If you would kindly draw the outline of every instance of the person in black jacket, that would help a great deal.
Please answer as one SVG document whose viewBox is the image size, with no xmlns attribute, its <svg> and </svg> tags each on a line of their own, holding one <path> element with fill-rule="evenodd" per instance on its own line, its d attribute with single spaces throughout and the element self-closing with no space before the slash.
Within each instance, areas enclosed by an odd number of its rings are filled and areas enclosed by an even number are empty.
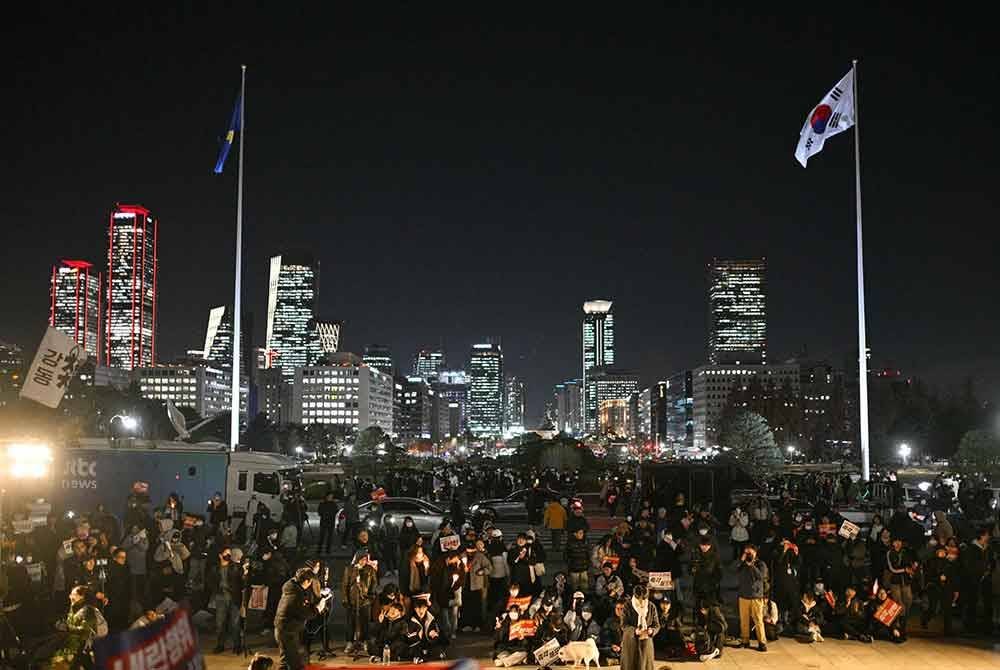
<svg viewBox="0 0 1000 670">
<path fill-rule="evenodd" d="M 304 662 L 298 646 L 307 621 L 313 618 L 325 609 L 328 599 L 322 599 L 317 605 L 312 605 L 312 583 L 317 577 L 310 568 L 299 568 L 292 579 L 286 581 L 282 588 L 282 592 L 274 622 L 274 633 L 279 652 L 281 670 L 303 670 Z"/>
<path fill-rule="evenodd" d="M 369 661 L 374 664 L 382 661 L 384 649 L 388 647 L 390 651 L 390 661 L 410 660 L 413 658 L 409 654 L 409 646 L 407 638 L 408 623 L 404 616 L 404 608 L 402 604 L 397 602 L 392 602 L 387 605 L 384 615 L 372 627 L 371 649 L 373 653 Z"/>
<path fill-rule="evenodd" d="M 516 631 L 512 634 L 511 626 L 520 619 L 521 613 L 520 608 L 516 605 L 511 605 L 504 614 L 498 618 L 495 627 L 495 634 L 493 652 L 494 665 L 498 667 L 508 667 L 524 663 L 530 654 L 529 641 Z"/>
<path fill-rule="evenodd" d="M 585 539 L 585 532 L 583 528 L 577 528 L 566 543 L 564 550 L 564 557 L 569 575 L 570 590 L 589 591 L 589 586 L 588 570 L 590 565 L 590 548 Z"/>
<path fill-rule="evenodd" d="M 518 583 L 523 594 L 534 594 L 532 568 L 535 562 L 532 547 L 528 546 L 526 534 L 521 533 L 517 536 L 515 544 L 511 545 L 507 553 L 511 583 Z"/>
<path fill-rule="evenodd" d="M 217 559 L 210 564 L 206 576 L 206 588 L 209 598 L 214 604 L 216 611 L 217 642 L 213 653 L 222 653 L 227 638 L 231 633 L 234 653 L 238 653 L 240 649 L 239 619 L 244 587 L 242 565 L 233 560 L 232 551 L 229 547 L 224 547 L 219 553 Z"/>
<path fill-rule="evenodd" d="M 108 575 L 105 587 L 105 592 L 108 602 L 105 610 L 110 632 L 118 632 L 128 629 L 130 623 L 130 611 L 132 599 L 132 583 L 131 574 L 127 564 L 127 552 L 123 549 L 116 549 L 113 558 L 108 567 Z"/>
<path fill-rule="evenodd" d="M 407 622 L 407 655 L 413 658 L 414 662 L 422 662 L 429 659 L 444 659 L 449 642 L 446 635 L 429 609 L 429 604 L 426 597 L 414 597 L 412 604 L 413 611 Z"/>
<path fill-rule="evenodd" d="M 969 635 L 974 634 L 978 622 L 977 617 L 977 606 L 981 595 L 982 585 L 988 570 L 987 552 L 989 545 L 990 531 L 989 527 L 984 527 L 979 530 L 976 538 L 961 549 L 959 560 L 961 579 L 961 594 L 960 598 L 963 620 L 963 635 Z"/>
<path fill-rule="evenodd" d="M 696 605 L 709 599 L 717 601 L 722 576 L 720 559 L 717 548 L 712 545 L 711 537 L 705 535 L 700 537 L 696 555 L 692 562 L 691 570 L 693 575 L 693 585 Z"/>
<path fill-rule="evenodd" d="M 931 619 L 936 615 L 939 609 L 943 618 L 944 634 L 949 636 L 953 633 L 952 618 L 952 611 L 959 585 L 959 575 L 954 561 L 947 558 L 947 549 L 943 546 L 938 546 L 934 555 L 926 561 L 924 568 L 924 574 L 926 586 L 925 591 L 928 598 L 928 605 L 923 610 L 921 617 L 922 626 L 926 628 Z"/>
<path fill-rule="evenodd" d="M 317 551 L 321 553 L 330 554 L 335 534 L 335 529 L 336 517 L 338 509 L 333 492 L 326 493 L 324 501 L 320 503 L 317 510 L 320 518 L 320 534 Z"/>
</svg>

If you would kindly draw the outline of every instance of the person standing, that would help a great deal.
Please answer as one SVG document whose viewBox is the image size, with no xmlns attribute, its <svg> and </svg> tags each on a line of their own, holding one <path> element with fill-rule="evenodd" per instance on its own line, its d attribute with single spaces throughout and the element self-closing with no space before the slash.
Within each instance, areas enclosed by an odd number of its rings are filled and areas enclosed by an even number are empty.
<svg viewBox="0 0 1000 670">
<path fill-rule="evenodd" d="M 320 519 L 320 533 L 318 547 L 317 551 L 323 554 L 330 554 L 334 538 L 336 517 L 338 509 L 332 492 L 328 492 L 323 502 L 318 505 L 318 512 Z"/>
<path fill-rule="evenodd" d="M 310 568 L 299 568 L 293 578 L 284 583 L 274 622 L 274 633 L 278 648 L 280 661 L 280 670 L 302 670 L 305 666 L 299 647 L 299 642 L 307 622 L 325 610 L 327 599 L 322 600 L 316 605 L 312 605 L 313 583 L 317 576 Z"/>
<path fill-rule="evenodd" d="M 913 563 L 905 551 L 902 539 L 894 536 L 886 558 L 886 575 L 888 576 L 889 592 L 893 600 L 901 605 L 903 609 L 898 619 L 901 629 L 905 634 L 907 618 L 911 612 L 913 599 L 911 586 Z"/>
<path fill-rule="evenodd" d="M 580 590 L 585 592 L 589 590 L 589 577 L 588 570 L 590 563 L 590 549 L 585 539 L 585 533 L 583 528 L 577 528 L 566 544 L 565 551 L 565 560 L 567 567 L 570 589 L 575 590 Z"/>
<path fill-rule="evenodd" d="M 646 587 L 640 584 L 635 587 L 629 603 L 625 608 L 622 624 L 622 639 L 620 663 L 622 670 L 654 670 L 654 655 L 653 638 L 659 630 L 659 623 L 657 609 L 654 604 L 649 601 Z"/>
<path fill-rule="evenodd" d="M 743 551 L 737 568 L 738 578 L 738 606 L 742 647 L 750 648 L 750 626 L 754 626 L 758 643 L 757 651 L 766 652 L 767 642 L 763 617 L 767 594 L 768 569 L 765 563 L 758 558 L 757 549 L 753 544 L 747 544 Z"/>
<path fill-rule="evenodd" d="M 223 652 L 226 640 L 231 635 L 234 653 L 240 653 L 240 640 L 239 621 L 243 590 L 243 568 L 233 560 L 232 550 L 228 547 L 224 547 L 218 556 L 218 561 L 212 565 L 206 577 L 206 584 L 210 597 L 214 604 L 216 611 L 217 642 L 214 650 L 216 654 Z"/>
<path fill-rule="evenodd" d="M 133 588 L 131 574 L 127 565 L 127 553 L 124 549 L 116 548 L 109 568 L 105 591 L 108 601 L 105 611 L 110 631 L 117 632 L 125 630 L 129 627 Z"/>
<path fill-rule="evenodd" d="M 975 633 L 977 623 L 977 607 L 982 589 L 982 583 L 988 570 L 987 551 L 989 545 L 990 529 L 984 526 L 979 531 L 976 538 L 961 549 L 959 560 L 961 579 L 961 589 L 960 600 L 963 616 L 963 635 L 970 635 Z"/>
<path fill-rule="evenodd" d="M 347 545 L 347 537 L 354 537 L 356 529 L 359 523 L 359 509 L 356 494 L 352 491 L 347 496 L 343 509 L 345 517 L 345 521 L 341 541 L 341 549 L 345 549 Z"/>
<path fill-rule="evenodd" d="M 468 627 L 471 631 L 479 632 L 484 627 L 483 618 L 484 595 L 491 568 L 491 563 L 485 552 L 485 545 L 480 538 L 472 545 L 468 545 L 463 560 L 466 573 L 462 592 L 461 623 L 463 628 Z"/>
<path fill-rule="evenodd" d="M 731 528 L 730 536 L 733 549 L 733 560 L 742 560 L 740 557 L 744 555 L 743 549 L 750 538 L 748 526 L 749 526 L 749 514 L 739 506 L 735 506 L 729 518 L 729 525 Z"/>
<path fill-rule="evenodd" d="M 544 526 L 549 529 L 551 537 L 553 551 L 558 552 L 561 550 L 563 534 L 566 526 L 567 514 L 565 507 L 558 500 L 552 499 L 545 508 L 543 519 Z"/>
<path fill-rule="evenodd" d="M 372 604 L 378 580 L 375 569 L 368 564 L 369 552 L 361 548 L 355 554 L 351 564 L 345 568 L 341 582 L 342 602 L 347 613 L 347 624 L 345 632 L 347 643 L 344 653 L 363 652 L 368 635 L 368 626 Z M 360 645 L 361 649 L 356 649 Z"/>
</svg>

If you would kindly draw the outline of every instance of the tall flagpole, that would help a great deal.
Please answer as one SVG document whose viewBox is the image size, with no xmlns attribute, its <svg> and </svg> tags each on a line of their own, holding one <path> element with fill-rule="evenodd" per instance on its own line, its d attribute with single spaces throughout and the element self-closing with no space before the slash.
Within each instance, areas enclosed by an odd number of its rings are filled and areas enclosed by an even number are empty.
<svg viewBox="0 0 1000 670">
<path fill-rule="evenodd" d="M 236 236 L 235 249 L 235 271 L 233 317 L 233 352 L 232 369 L 230 447 L 235 452 L 239 442 L 240 412 L 240 370 L 241 310 L 241 275 L 242 243 L 243 189 L 244 138 L 246 129 L 245 106 L 245 93 L 246 65 L 241 65 L 241 83 L 239 121 L 239 149 Z"/>
<path fill-rule="evenodd" d="M 870 481 L 869 426 L 867 380 L 867 360 L 865 304 L 861 193 L 860 162 L 860 141 L 859 137 L 860 119 L 858 95 L 857 58 L 852 63 L 852 74 L 854 111 L 855 167 L 857 234 L 857 280 L 859 368 L 859 388 L 861 459 L 862 481 Z"/>
</svg>

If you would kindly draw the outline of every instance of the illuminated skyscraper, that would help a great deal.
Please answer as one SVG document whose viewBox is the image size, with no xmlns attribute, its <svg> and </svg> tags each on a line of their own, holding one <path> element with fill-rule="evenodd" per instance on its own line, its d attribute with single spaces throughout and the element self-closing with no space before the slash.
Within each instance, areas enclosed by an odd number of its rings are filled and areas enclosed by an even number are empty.
<svg viewBox="0 0 1000 670">
<path fill-rule="evenodd" d="M 582 385 L 580 380 L 573 379 L 556 385 L 554 390 L 555 426 L 558 431 L 571 435 L 579 435 L 583 433 L 582 411 L 583 403 Z"/>
<path fill-rule="evenodd" d="M 492 343 L 474 344 L 470 355 L 469 374 L 470 378 L 469 395 L 468 428 L 475 437 L 501 436 L 502 432 L 504 401 L 503 355 L 501 345 Z"/>
<path fill-rule="evenodd" d="M 413 369 L 413 376 L 421 377 L 429 381 L 435 380 L 440 372 L 445 369 L 445 356 L 444 352 L 440 350 L 423 349 L 418 351 L 414 358 Z"/>
<path fill-rule="evenodd" d="M 709 362 L 714 365 L 723 364 L 766 364 L 766 260 L 726 260 L 714 259 L 709 265 L 709 303 L 710 311 Z"/>
<path fill-rule="evenodd" d="M 106 302 L 105 337 L 104 344 L 106 365 L 127 370 L 155 365 L 156 359 L 157 277 L 157 256 L 158 222 L 143 206 L 117 204 L 110 214 Z"/>
<path fill-rule="evenodd" d="M 206 360 L 219 365 L 223 365 L 227 363 L 226 368 L 231 367 L 232 359 L 232 318 L 231 311 L 224 306 L 218 306 L 210 310 L 206 333 L 205 343 L 202 357 Z"/>
<path fill-rule="evenodd" d="M 319 359 L 321 352 L 319 334 L 315 325 L 315 311 L 318 288 L 319 265 L 309 254 L 275 256 L 271 258 L 269 285 L 266 345 L 272 367 L 280 367 L 286 380 L 291 381 L 297 368 L 314 365 Z"/>
<path fill-rule="evenodd" d="M 364 363 L 371 367 L 391 376 L 393 375 L 393 363 L 391 349 L 387 345 L 373 344 L 365 345 L 363 359 Z"/>
<path fill-rule="evenodd" d="M 49 325 L 70 337 L 86 350 L 89 357 L 95 364 L 99 364 L 100 300 L 102 277 L 100 273 L 94 273 L 92 263 L 80 260 L 62 260 L 61 265 L 53 267 L 50 290 L 51 301 Z"/>
<path fill-rule="evenodd" d="M 320 355 L 330 355 L 338 353 L 341 335 L 342 325 L 341 321 L 315 321 L 313 325 L 316 330 L 320 347 Z"/>
<path fill-rule="evenodd" d="M 515 435 L 523 433 L 525 425 L 526 397 L 524 382 L 516 376 L 510 376 L 507 380 L 505 410 L 506 419 L 505 424 L 505 432 Z"/>
<path fill-rule="evenodd" d="M 596 367 L 612 366 L 615 362 L 614 327 L 614 319 L 611 311 L 612 302 L 608 300 L 592 300 L 584 303 L 583 307 L 585 314 L 583 325 L 583 383 L 585 391 L 584 398 L 584 429 L 588 432 L 593 432 L 597 429 L 598 419 L 598 405 L 592 392 L 586 392 L 589 382 L 590 371 Z"/>
</svg>

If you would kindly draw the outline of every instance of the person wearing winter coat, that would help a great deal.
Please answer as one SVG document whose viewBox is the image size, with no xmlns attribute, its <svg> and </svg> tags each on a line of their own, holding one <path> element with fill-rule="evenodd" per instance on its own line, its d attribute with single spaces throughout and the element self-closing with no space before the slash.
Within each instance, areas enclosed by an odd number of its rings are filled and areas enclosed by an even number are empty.
<svg viewBox="0 0 1000 670">
<path fill-rule="evenodd" d="M 441 629 L 450 638 L 455 635 L 458 625 L 457 615 L 461 605 L 462 586 L 465 576 L 465 567 L 461 562 L 459 552 L 451 551 L 432 560 L 429 575 L 429 588 L 431 596 L 431 603 L 436 609 Z"/>
<path fill-rule="evenodd" d="M 146 591 L 146 581 L 147 553 L 149 549 L 148 533 L 146 529 L 134 524 L 123 540 L 120 546 L 127 551 L 127 562 L 133 581 L 133 591 L 140 600 Z"/>
<path fill-rule="evenodd" d="M 945 545 L 949 539 L 955 535 L 954 530 L 944 511 L 938 510 L 933 512 L 933 517 L 936 523 L 933 533 L 933 536 L 941 546 Z"/>
<path fill-rule="evenodd" d="M 238 652 L 241 646 L 240 641 L 239 620 L 244 585 L 243 580 L 243 566 L 234 560 L 232 551 L 228 546 L 219 551 L 217 559 L 210 564 L 206 576 L 206 586 L 208 595 L 216 610 L 216 624 L 217 640 L 214 653 L 222 653 L 228 636 L 232 638 L 233 651 Z"/>
<path fill-rule="evenodd" d="M 620 661 L 622 670 L 654 670 L 654 654 L 653 639 L 660 629 L 657 607 L 649 600 L 646 587 L 640 584 L 635 587 L 631 598 L 625 607 L 622 624 L 623 630 L 622 648 Z"/>
<path fill-rule="evenodd" d="M 507 555 L 511 583 L 517 582 L 520 586 L 523 594 L 535 594 L 533 567 L 536 561 L 534 556 L 532 547 L 528 545 L 527 535 L 522 533 L 518 535 L 514 544 L 509 547 Z"/>
<path fill-rule="evenodd" d="M 557 500 L 553 499 L 546 505 L 543 517 L 543 524 L 550 532 L 553 551 L 559 552 L 562 547 L 562 538 L 566 527 L 567 517 L 567 512 L 565 507 Z"/>
<path fill-rule="evenodd" d="M 628 604 L 624 598 L 615 603 L 613 613 L 606 618 L 602 627 L 598 646 L 601 658 L 609 665 L 618 665 L 620 661 L 622 638 L 622 625 L 625 608 Z"/>
<path fill-rule="evenodd" d="M 596 643 L 599 639 L 601 631 L 600 627 L 593 618 L 593 605 L 588 602 L 582 602 L 578 610 L 575 609 L 568 612 L 564 615 L 564 622 L 568 629 L 568 633 L 569 641 L 585 641 L 589 638 L 594 639 Z"/>
<path fill-rule="evenodd" d="M 718 600 L 722 574 L 721 565 L 717 549 L 713 546 L 711 538 L 706 535 L 699 538 L 698 546 L 695 550 L 697 556 L 692 559 L 691 571 L 693 576 L 693 586 L 696 603 L 710 598 Z"/>
<path fill-rule="evenodd" d="M 873 639 L 890 641 L 896 643 L 903 643 L 906 639 L 906 635 L 900 626 L 900 619 L 901 615 L 896 617 L 888 626 L 876 618 L 875 615 L 879 608 L 888 598 L 888 593 L 884 588 L 880 588 L 875 597 L 869 602 L 868 621 L 869 629 Z"/>
<path fill-rule="evenodd" d="M 557 639 L 560 646 L 565 646 L 568 642 L 568 631 L 562 620 L 562 618 L 558 612 L 552 612 L 539 618 L 536 629 L 536 634 L 531 645 L 532 650 L 537 649 L 552 639 Z"/>
<path fill-rule="evenodd" d="M 368 661 L 373 664 L 381 663 L 384 649 L 388 647 L 390 652 L 389 661 L 409 661 L 413 658 L 409 653 L 409 646 L 407 638 L 408 623 L 404 615 L 404 608 L 402 604 L 397 602 L 392 602 L 387 607 L 383 617 L 372 624 L 372 636 L 370 642 L 370 649 L 372 653 Z"/>
<path fill-rule="evenodd" d="M 773 598 L 779 607 L 779 611 L 789 618 L 797 605 L 800 593 L 799 582 L 799 558 L 797 545 L 788 540 L 783 540 L 780 545 L 772 560 L 771 575 Z"/>
<path fill-rule="evenodd" d="M 739 506 L 736 506 L 730 515 L 728 523 L 731 529 L 730 536 L 733 552 L 733 561 L 737 560 L 743 554 L 743 548 L 750 538 L 749 527 L 750 522 L 748 513 Z"/>
<path fill-rule="evenodd" d="M 797 606 L 792 620 L 794 633 L 799 640 L 806 642 L 824 642 L 821 631 L 824 622 L 820 613 L 815 597 L 811 591 L 804 591 Z"/>
<path fill-rule="evenodd" d="M 854 639 L 863 642 L 871 642 L 869 631 L 867 614 L 865 604 L 858 596 L 856 589 L 852 586 L 848 586 L 845 590 L 843 599 L 837 601 L 834 607 L 834 612 L 839 624 L 839 632 L 843 639 Z"/>
<path fill-rule="evenodd" d="M 518 605 L 511 605 L 497 620 L 495 627 L 493 651 L 493 657 L 494 665 L 498 667 L 509 667 L 525 663 L 531 652 L 529 646 L 530 640 L 525 638 L 521 633 L 515 630 L 512 634 L 511 627 L 521 619 L 522 614 Z"/>
<path fill-rule="evenodd" d="M 341 582 L 342 603 L 347 614 L 347 622 L 345 633 L 347 644 L 344 653 L 351 654 L 359 646 L 363 647 L 368 637 L 368 627 L 372 603 L 374 599 L 378 578 L 376 572 L 369 563 L 369 553 L 359 549 L 355 554 L 351 563 L 345 568 Z"/>
<path fill-rule="evenodd" d="M 589 590 L 589 576 L 588 572 L 590 564 L 590 548 L 586 541 L 584 530 L 579 527 L 565 544 L 564 557 L 569 575 L 569 584 L 571 589 L 585 591 Z"/>
<path fill-rule="evenodd" d="M 727 621 L 716 598 L 712 596 L 706 598 L 695 606 L 695 639 L 700 661 L 705 662 L 714 658 L 721 657 L 728 629 Z"/>
<path fill-rule="evenodd" d="M 461 626 L 478 632 L 484 627 L 483 619 L 484 595 L 491 568 L 491 563 L 485 552 L 485 546 L 482 540 L 477 540 L 475 544 L 468 545 L 462 558 L 465 568 L 465 579 L 462 589 Z"/>
<path fill-rule="evenodd" d="M 446 632 L 441 627 L 429 608 L 429 604 L 425 598 L 414 598 L 412 605 L 412 613 L 407 622 L 407 638 L 408 646 L 407 655 L 417 663 L 433 659 L 439 660 L 445 658 L 449 642 Z"/>
</svg>

